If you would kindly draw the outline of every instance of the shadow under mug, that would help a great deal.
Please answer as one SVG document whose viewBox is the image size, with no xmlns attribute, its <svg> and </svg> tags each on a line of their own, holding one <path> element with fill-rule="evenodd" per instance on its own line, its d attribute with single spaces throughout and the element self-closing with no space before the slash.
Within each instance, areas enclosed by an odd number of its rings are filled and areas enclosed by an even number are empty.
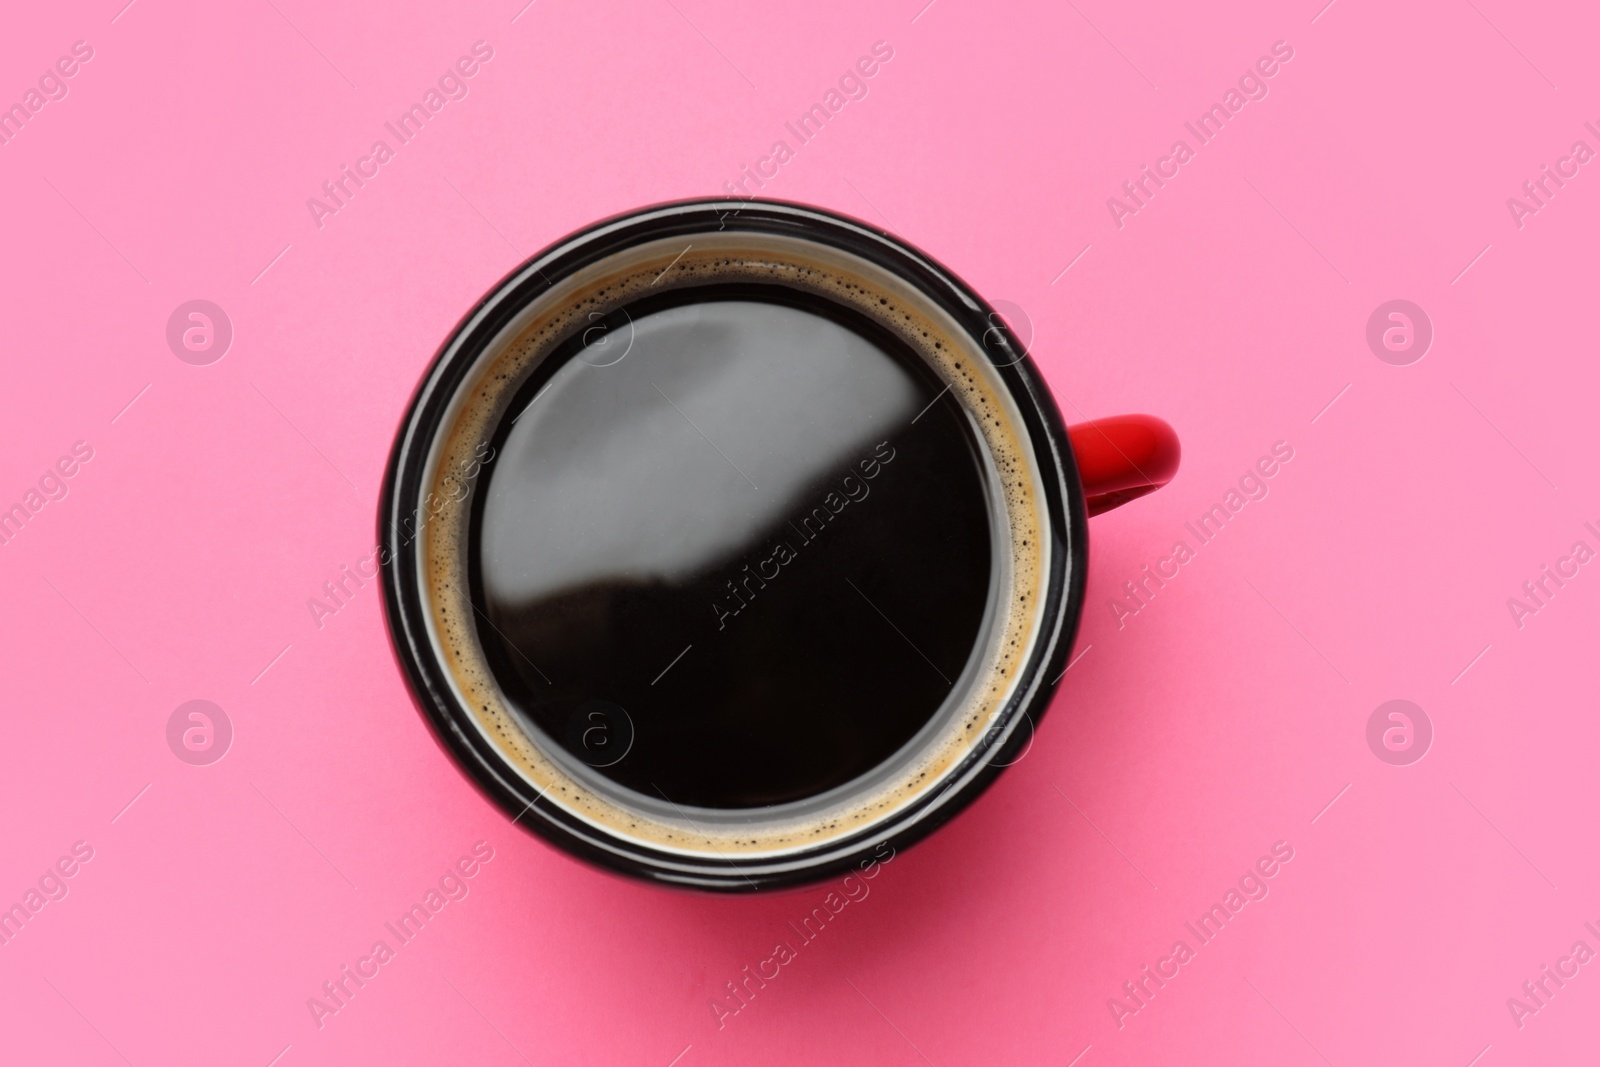
<svg viewBox="0 0 1600 1067">
<path fill-rule="evenodd" d="M 770 201 L 700 200 L 661 205 L 602 221 L 539 252 L 500 282 L 463 318 L 432 362 L 403 419 L 388 465 L 380 504 L 379 539 L 387 620 L 397 659 L 420 709 L 441 745 L 475 785 L 516 823 L 578 857 L 610 870 L 663 884 L 735 892 L 794 886 L 867 866 L 881 858 L 883 845 L 897 850 L 927 835 L 972 802 L 1027 746 L 1063 675 L 1082 609 L 1087 561 L 1087 518 L 1154 490 L 1174 477 L 1180 450 L 1172 427 L 1150 415 L 1117 416 L 1065 427 L 1045 382 L 1010 325 L 952 272 L 900 239 L 857 221 L 806 206 Z M 587 802 L 582 769 L 569 766 L 551 737 L 523 736 L 548 764 L 530 764 L 487 719 L 444 653 L 427 549 L 445 516 L 432 495 L 444 446 L 462 403 L 537 313 L 568 300 L 574 284 L 620 258 L 661 246 L 662 278 L 679 285 L 680 260 L 667 261 L 673 247 L 703 248 L 742 242 L 812 250 L 822 261 L 850 263 L 911 295 L 923 314 L 982 358 L 982 376 L 1008 407 L 1012 431 L 1026 446 L 1041 546 L 1030 638 L 982 724 L 930 780 L 870 816 L 780 848 L 726 839 L 702 824 L 720 814 L 675 807 L 659 820 L 683 831 L 672 841 L 627 829 L 627 797 Z M 594 313 L 567 327 L 569 355 L 577 337 Z M 488 491 L 468 484 L 462 493 Z M 493 419 L 511 418 L 508 406 Z"/>
</svg>

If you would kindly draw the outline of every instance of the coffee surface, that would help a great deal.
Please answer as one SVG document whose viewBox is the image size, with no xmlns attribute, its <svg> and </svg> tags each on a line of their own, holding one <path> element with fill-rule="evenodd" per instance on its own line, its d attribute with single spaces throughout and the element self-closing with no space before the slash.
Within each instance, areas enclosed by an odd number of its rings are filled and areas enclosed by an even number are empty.
<svg viewBox="0 0 1600 1067">
<path fill-rule="evenodd" d="M 523 725 L 617 785 L 674 805 L 726 809 L 752 808 L 812 798 L 873 771 L 928 728 L 983 668 L 980 640 L 999 585 L 994 491 L 973 420 L 920 357 L 896 335 L 844 304 L 777 285 L 711 283 L 644 297 L 592 323 L 543 360 L 502 416 L 474 503 L 469 537 L 471 591 L 479 641 L 510 710 Z"/>
</svg>

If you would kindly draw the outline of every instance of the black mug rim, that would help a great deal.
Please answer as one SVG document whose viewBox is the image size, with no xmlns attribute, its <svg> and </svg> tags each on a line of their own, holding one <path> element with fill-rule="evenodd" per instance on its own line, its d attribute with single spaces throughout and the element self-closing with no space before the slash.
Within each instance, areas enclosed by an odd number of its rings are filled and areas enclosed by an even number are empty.
<svg viewBox="0 0 1600 1067">
<path fill-rule="evenodd" d="M 613 216 L 566 236 L 528 259 L 496 283 L 457 324 L 432 360 L 408 405 L 386 465 L 377 520 L 386 621 L 392 647 L 417 706 L 437 741 L 472 783 L 513 821 L 570 854 L 609 871 L 664 885 L 730 892 L 745 892 L 803 885 L 868 866 L 884 843 L 898 851 L 924 838 L 968 806 L 1023 752 L 1058 687 L 1081 618 L 1088 563 L 1087 518 L 1078 469 L 1060 412 L 1026 349 L 988 304 L 948 269 L 901 239 L 854 219 L 806 205 L 772 200 L 695 199 L 665 203 Z M 427 458 L 450 404 L 483 351 L 522 308 L 571 274 L 625 248 L 675 235 L 704 232 L 708 229 L 795 237 L 851 253 L 903 279 L 954 319 L 981 347 L 1001 350 L 993 368 L 1018 408 L 1043 488 L 1044 533 L 1052 551 L 1042 590 L 1041 627 L 1011 695 L 981 739 L 949 773 L 945 786 L 931 795 L 917 796 L 869 828 L 769 860 L 683 855 L 608 833 L 549 802 L 485 739 L 456 698 L 446 670 L 433 650 L 428 628 L 406 520 L 421 514 Z"/>
</svg>

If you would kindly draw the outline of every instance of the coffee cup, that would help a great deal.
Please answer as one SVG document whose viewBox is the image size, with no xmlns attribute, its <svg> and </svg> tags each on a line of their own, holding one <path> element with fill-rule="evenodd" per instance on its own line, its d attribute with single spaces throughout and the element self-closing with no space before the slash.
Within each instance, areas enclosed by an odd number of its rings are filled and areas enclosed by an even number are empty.
<svg viewBox="0 0 1600 1067">
<path fill-rule="evenodd" d="M 1175 474 L 1180 450 L 1170 426 L 1150 416 L 1118 416 L 1068 428 L 1012 326 L 949 270 L 889 233 L 812 207 L 775 202 L 704 200 L 660 205 L 604 221 L 552 245 L 502 280 L 465 316 L 429 366 L 400 427 L 386 473 L 379 523 L 386 614 L 398 661 L 421 710 L 445 750 L 508 818 L 576 856 L 623 874 L 683 887 L 739 892 L 795 885 L 854 869 L 923 837 L 970 803 L 1027 745 L 1063 674 L 1083 605 L 1088 517 L 1156 489 Z"/>
</svg>

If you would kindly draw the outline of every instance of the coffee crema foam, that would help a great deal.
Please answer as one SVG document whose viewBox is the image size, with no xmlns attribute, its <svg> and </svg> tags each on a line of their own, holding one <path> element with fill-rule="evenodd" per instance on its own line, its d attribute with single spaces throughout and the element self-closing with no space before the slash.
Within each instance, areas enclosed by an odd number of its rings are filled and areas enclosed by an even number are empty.
<svg viewBox="0 0 1600 1067">
<path fill-rule="evenodd" d="M 894 274 L 847 253 L 808 241 L 765 234 L 711 232 L 639 245 L 575 273 L 538 297 L 490 344 L 446 413 L 425 470 L 423 498 L 443 502 L 417 539 L 415 562 L 433 641 L 460 700 L 485 738 L 549 802 L 612 835 L 670 852 L 774 858 L 868 828 L 907 802 L 938 787 L 979 741 L 1010 696 L 1042 623 L 1044 578 L 1049 568 L 1041 490 L 1019 413 L 979 347 L 952 319 Z M 671 818 L 627 806 L 578 777 L 530 736 L 507 705 L 480 645 L 468 578 L 474 479 L 464 475 L 484 442 L 490 441 L 522 383 L 553 350 L 603 316 L 647 294 L 720 282 L 776 283 L 833 300 L 869 317 L 909 343 L 973 417 L 997 476 L 1010 533 L 1010 553 L 1001 548 L 1000 619 L 985 635 L 982 666 L 958 713 L 940 710 L 945 726 L 897 773 L 868 792 L 801 816 L 771 818 L 758 809 L 729 813 L 694 809 L 698 817 Z"/>
</svg>

